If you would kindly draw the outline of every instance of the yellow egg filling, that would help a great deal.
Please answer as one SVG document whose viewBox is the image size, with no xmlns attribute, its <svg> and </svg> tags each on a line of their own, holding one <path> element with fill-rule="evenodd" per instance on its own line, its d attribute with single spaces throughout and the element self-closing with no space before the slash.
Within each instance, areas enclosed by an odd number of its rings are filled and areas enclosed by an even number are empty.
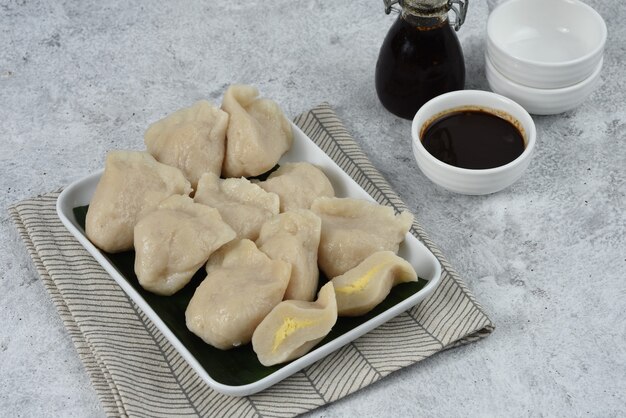
<svg viewBox="0 0 626 418">
<path fill-rule="evenodd" d="M 335 288 L 335 293 L 340 293 L 349 294 L 358 292 L 364 290 L 368 285 L 372 278 L 385 267 L 390 263 L 382 263 L 376 266 L 375 266 L 368 271 L 362 276 L 355 280 L 351 283 L 345 286 Z"/>
<path fill-rule="evenodd" d="M 296 331 L 311 325 L 315 323 L 315 321 L 309 320 L 301 320 L 288 317 L 284 319 L 283 323 L 277 331 L 276 331 L 272 350 L 276 351 L 280 345 L 284 342 L 285 339 Z"/>
</svg>

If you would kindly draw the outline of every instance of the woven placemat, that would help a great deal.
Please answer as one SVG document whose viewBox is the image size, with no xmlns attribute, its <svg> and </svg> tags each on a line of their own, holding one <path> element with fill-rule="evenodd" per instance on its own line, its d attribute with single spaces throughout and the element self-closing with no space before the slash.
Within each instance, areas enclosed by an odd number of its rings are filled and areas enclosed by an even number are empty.
<svg viewBox="0 0 626 418">
<path fill-rule="evenodd" d="M 9 210 L 42 279 L 73 341 L 106 413 L 111 416 L 148 416 L 152 417 L 191 416 L 291 417 L 334 401 L 377 381 L 392 372 L 417 362 L 442 350 L 478 340 L 490 334 L 494 326 L 468 289 L 418 223 L 414 223 L 411 231 L 436 255 L 443 267 L 441 283 L 429 299 L 269 389 L 249 397 L 232 397 L 216 393 L 203 382 L 150 321 L 85 249 L 68 232 L 57 217 L 55 206 L 59 191 L 14 204 Z M 376 200 L 399 211 L 408 209 L 371 163 L 328 105 L 323 104 L 297 117 L 295 123 Z"/>
</svg>

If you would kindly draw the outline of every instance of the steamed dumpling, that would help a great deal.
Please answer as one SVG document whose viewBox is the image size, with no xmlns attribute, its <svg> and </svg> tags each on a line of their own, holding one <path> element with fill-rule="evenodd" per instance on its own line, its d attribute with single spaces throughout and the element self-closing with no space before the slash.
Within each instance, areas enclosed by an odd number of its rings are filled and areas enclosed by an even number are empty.
<svg viewBox="0 0 626 418">
<path fill-rule="evenodd" d="M 208 275 L 196 290 L 186 310 L 186 323 L 189 330 L 214 347 L 224 350 L 250 343 L 254 330 L 263 319 L 282 299 L 290 277 L 291 267 L 288 263 L 278 260 L 272 260 L 259 250 L 253 242 L 248 240 L 242 240 L 229 243 L 213 254 L 207 264 Z"/>
<path fill-rule="evenodd" d="M 256 329 L 252 338 L 253 348 L 262 364 L 268 366 L 286 362 L 302 356 L 309 351 L 330 332 L 337 319 L 337 308 L 333 284 L 329 282 L 321 288 L 316 302 L 292 301 L 284 301 L 277 305 L 265 318 Z"/>
<path fill-rule="evenodd" d="M 195 189 L 201 175 L 206 172 L 211 172 L 219 176 L 223 162 L 225 149 L 225 137 L 229 118 L 227 113 L 214 106 L 205 100 L 200 100 L 190 107 L 181 109 L 149 126 L 144 136 L 144 141 L 148 151 L 160 162 L 179 168 Z"/>
<path fill-rule="evenodd" d="M 410 263 L 390 251 L 381 251 L 371 255 L 357 266 L 343 274 L 332 279 L 335 290 L 339 316 L 358 316 L 367 313 L 386 298 L 393 286 L 403 282 L 417 281 L 417 274 Z"/>
<path fill-rule="evenodd" d="M 194 202 L 190 197 L 177 195 L 169 197 L 160 203 L 157 208 L 140 219 L 134 228 L 135 258 L 135 272 L 142 287 L 147 290 L 160 295 L 172 295 L 188 283 L 196 272 L 208 259 L 212 253 L 226 243 L 235 238 L 236 234 L 221 218 L 217 210 Z"/>
<path fill-rule="evenodd" d="M 222 171 L 223 177 L 248 177 L 260 175 L 268 171 L 274 167 L 280 158 L 291 146 L 293 139 L 292 128 L 279 107 L 274 101 L 258 97 L 259 92 L 255 87 L 244 85 L 231 85 L 227 90 L 223 98 L 222 109 L 230 115 L 230 120 L 228 126 L 226 151 Z"/>
<path fill-rule="evenodd" d="M 195 201 L 215 208 L 219 211 L 224 221 L 234 229 L 239 239 L 257 240 L 262 224 L 279 213 L 279 199 L 277 195 L 266 191 L 244 178 L 234 178 L 222 180 L 212 173 L 205 173 L 200 180 L 194 197 Z"/>
<path fill-rule="evenodd" d="M 276 193 L 280 198 L 280 211 L 284 212 L 298 208 L 309 209 L 313 201 L 318 197 L 334 197 L 335 195 L 333 188 L 330 182 L 323 172 L 313 164 L 302 162 L 296 163 L 285 163 L 269 176 L 267 180 L 259 183 L 262 188 L 267 191 Z"/>
<path fill-rule="evenodd" d="M 133 231 L 137 220 L 142 212 L 151 210 L 167 197 L 177 194 L 188 195 L 192 191 L 189 183 L 179 169 L 157 162 L 148 152 L 130 151 L 112 151 L 107 154 L 104 172 L 97 186 L 86 216 L 86 236 L 100 249 L 112 253 L 133 249 Z"/>
<path fill-rule="evenodd" d="M 310 209 L 322 219 L 322 230 L 318 256 L 318 263 L 321 269 L 330 279 L 342 274 L 356 266 L 370 255 L 378 251 L 392 251 L 396 253 L 410 228 L 414 217 L 407 211 L 395 216 L 392 208 L 363 200 L 347 198 L 329 198 L 323 197 L 315 200 Z"/>
<path fill-rule="evenodd" d="M 257 242 L 258 248 L 271 258 L 286 261 L 292 265 L 291 275 L 288 287 L 283 298 L 310 301 L 314 299 L 317 288 L 319 272 L 317 265 L 317 255 L 321 229 L 321 221 L 319 217 L 309 210 L 300 209 L 283 213 L 274 217 L 263 224 Z"/>
</svg>

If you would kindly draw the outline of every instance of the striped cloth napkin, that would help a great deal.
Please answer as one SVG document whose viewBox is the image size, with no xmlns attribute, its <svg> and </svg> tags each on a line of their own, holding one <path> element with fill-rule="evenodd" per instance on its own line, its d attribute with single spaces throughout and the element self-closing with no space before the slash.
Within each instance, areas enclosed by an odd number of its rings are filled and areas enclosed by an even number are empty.
<svg viewBox="0 0 626 418">
<path fill-rule="evenodd" d="M 269 389 L 249 397 L 232 397 L 215 392 L 200 379 L 152 323 L 62 225 L 56 214 L 55 207 L 58 191 L 14 204 L 10 209 L 11 216 L 73 341 L 106 413 L 111 416 L 146 416 L 157 417 L 186 416 L 291 417 L 330 403 L 381 379 L 391 373 L 443 350 L 478 340 L 489 335 L 495 328 L 480 305 L 419 224 L 415 222 L 411 230 L 438 258 L 443 268 L 441 284 L 430 297 L 415 307 Z M 323 104 L 297 117 L 294 122 L 376 200 L 399 211 L 407 209 L 346 130 L 329 105 Z"/>
</svg>

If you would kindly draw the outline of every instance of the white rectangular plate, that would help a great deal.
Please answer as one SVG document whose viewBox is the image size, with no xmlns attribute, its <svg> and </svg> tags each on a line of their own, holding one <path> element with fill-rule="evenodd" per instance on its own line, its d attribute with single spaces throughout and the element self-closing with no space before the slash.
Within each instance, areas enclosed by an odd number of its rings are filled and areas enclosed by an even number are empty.
<svg viewBox="0 0 626 418">
<path fill-rule="evenodd" d="M 190 365 L 207 384 L 218 392 L 235 396 L 246 396 L 262 390 L 286 378 L 417 304 L 432 292 L 440 281 L 441 269 L 438 259 L 415 237 L 409 232 L 400 248 L 399 255 L 409 261 L 415 269 L 419 277 L 428 281 L 422 289 L 367 321 L 334 339 L 316 346 L 312 351 L 264 377 L 252 383 L 236 386 L 222 383 L 214 379 L 139 293 L 108 259 L 89 241 L 74 215 L 73 208 L 89 204 L 101 175 L 100 171 L 75 182 L 66 188 L 58 198 L 57 212 L 64 225 L 93 256 L 129 296 L 144 312 Z M 294 141 L 292 148 L 281 159 L 278 163 L 305 161 L 315 164 L 323 170 L 330 180 L 338 197 L 350 197 L 375 201 L 326 154 L 293 123 Z"/>
</svg>

